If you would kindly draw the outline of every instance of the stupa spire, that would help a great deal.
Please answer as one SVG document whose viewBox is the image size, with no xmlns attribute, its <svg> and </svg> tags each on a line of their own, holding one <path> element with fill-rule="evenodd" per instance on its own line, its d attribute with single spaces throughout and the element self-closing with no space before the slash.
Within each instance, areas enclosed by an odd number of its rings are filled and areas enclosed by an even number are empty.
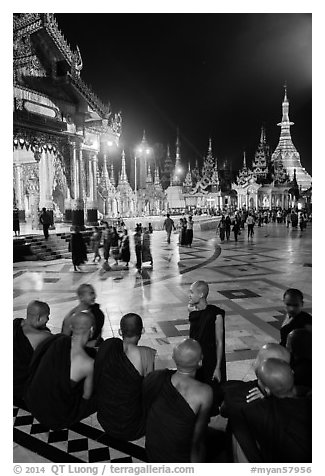
<svg viewBox="0 0 325 476">
<path fill-rule="evenodd" d="M 150 163 L 148 166 L 147 173 L 146 182 L 147 184 L 151 184 L 152 183 L 152 179 L 151 170 Z"/>
<path fill-rule="evenodd" d="M 122 154 L 122 164 L 121 173 L 119 179 L 119 184 L 123 184 L 128 183 L 128 180 L 126 172 L 125 152 L 123 149 Z"/>
<path fill-rule="evenodd" d="M 115 185 L 115 181 L 114 170 L 113 162 L 110 166 L 110 181 L 111 181 L 113 185 Z"/>
<path fill-rule="evenodd" d="M 247 168 L 246 161 L 246 153 L 244 150 L 243 155 L 243 168 Z"/>
</svg>

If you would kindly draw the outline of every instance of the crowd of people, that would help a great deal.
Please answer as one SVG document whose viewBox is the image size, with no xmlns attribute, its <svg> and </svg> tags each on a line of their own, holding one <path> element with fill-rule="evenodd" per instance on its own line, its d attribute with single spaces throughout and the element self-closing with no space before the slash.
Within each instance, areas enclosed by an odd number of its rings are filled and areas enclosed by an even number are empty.
<svg viewBox="0 0 325 476">
<path fill-rule="evenodd" d="M 118 266 L 120 261 L 125 263 L 125 268 L 129 268 L 130 256 L 130 245 L 129 234 L 124 222 L 120 221 L 117 226 L 108 225 L 108 222 L 104 222 L 104 229 L 102 230 L 97 226 L 94 227 L 90 240 L 90 245 L 93 256 L 93 263 L 101 261 L 102 257 L 100 250 L 102 247 L 104 260 L 103 269 L 106 271 L 112 269 L 108 262 L 110 257 L 115 261 L 113 266 Z M 151 239 L 150 235 L 154 232 L 150 222 L 147 227 L 142 227 L 142 223 L 137 223 L 135 228 L 134 239 L 136 259 L 136 267 L 140 272 L 143 263 L 149 262 L 151 267 L 153 267 L 153 259 L 151 253 Z M 87 245 L 79 227 L 75 227 L 70 239 L 69 246 L 69 251 L 71 251 L 74 271 L 82 271 L 80 266 L 88 260 L 87 253 Z"/>
<path fill-rule="evenodd" d="M 217 234 L 219 234 L 221 242 L 229 241 L 232 230 L 234 234 L 234 239 L 237 243 L 238 237 L 247 224 L 247 233 L 248 239 L 252 239 L 254 235 L 254 228 L 256 224 L 259 227 L 272 223 L 285 224 L 287 228 L 297 229 L 299 224 L 300 231 L 303 231 L 307 226 L 307 222 L 311 221 L 311 216 L 304 210 L 297 211 L 293 209 L 285 210 L 267 210 L 261 211 L 254 210 L 248 211 L 244 209 L 235 211 L 231 214 L 227 213 L 221 214 L 221 218 L 217 227 Z"/>
<path fill-rule="evenodd" d="M 254 365 L 256 379 L 250 382 L 227 380 L 225 347 L 227 322 L 225 310 L 208 303 L 209 285 L 203 281 L 197 281 L 190 286 L 188 304 L 189 336 L 173 348 L 172 353 L 176 368 L 155 370 L 156 349 L 138 344 L 144 331 L 142 318 L 138 314 L 131 312 L 123 316 L 120 322 L 119 336 L 103 340 L 102 333 L 105 317 L 96 300 L 95 289 L 89 284 L 82 284 L 77 291 L 79 302 L 63 319 L 61 332 L 53 335 L 47 327 L 50 311 L 48 304 L 40 301 L 32 301 L 27 307 L 26 319 L 17 318 L 13 320 L 14 336 L 13 354 L 14 403 L 29 410 L 42 425 L 53 430 L 66 428 L 96 412 L 99 423 L 108 435 L 122 441 L 132 441 L 144 436 L 146 453 L 148 462 L 178 463 L 216 461 L 219 447 L 214 445 L 209 420 L 219 413 L 228 419 L 227 429 L 223 436 L 228 462 L 311 462 L 311 338 L 312 316 L 303 311 L 303 295 L 298 289 L 288 289 L 283 296 L 286 313 L 279 335 L 279 343 L 267 343 L 259 350 Z"/>
</svg>

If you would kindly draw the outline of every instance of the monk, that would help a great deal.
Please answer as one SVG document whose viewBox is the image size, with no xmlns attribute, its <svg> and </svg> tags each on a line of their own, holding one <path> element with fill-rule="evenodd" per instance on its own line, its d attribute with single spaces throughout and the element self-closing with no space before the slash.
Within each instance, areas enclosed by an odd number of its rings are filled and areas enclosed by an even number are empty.
<svg viewBox="0 0 325 476">
<path fill-rule="evenodd" d="M 34 351 L 40 343 L 52 335 L 50 331 L 46 326 L 49 319 L 50 309 L 47 303 L 35 300 L 28 304 L 27 309 L 26 319 L 18 318 L 14 319 L 13 324 L 13 392 L 14 400 L 20 400 L 23 396 L 24 388 L 28 375 L 28 370 Z"/>
<path fill-rule="evenodd" d="M 307 398 L 298 398 L 295 389 L 293 372 L 288 363 L 282 360 L 272 358 L 263 361 L 256 370 L 259 384 L 264 390 L 266 397 L 242 408 L 241 414 L 232 425 L 235 431 L 237 441 L 247 461 L 263 463 L 308 463 L 312 462 L 311 433 L 311 400 Z"/>
<path fill-rule="evenodd" d="M 190 312 L 189 316 L 190 328 L 189 337 L 196 340 L 200 343 L 203 354 L 203 359 L 202 366 L 197 373 L 196 378 L 202 382 L 208 384 L 213 388 L 214 394 L 214 401 L 212 414 L 217 414 L 219 411 L 219 406 L 222 400 L 222 393 L 221 386 L 226 380 L 225 336 L 225 311 L 217 306 L 208 304 L 207 299 L 209 291 L 209 285 L 204 281 L 197 281 L 190 286 L 188 311 Z"/>
<path fill-rule="evenodd" d="M 176 364 L 177 370 L 173 371 L 168 369 L 155 371 L 145 378 L 143 388 L 143 397 L 147 416 L 146 425 L 146 449 L 149 462 L 160 463 L 160 462 L 173 463 L 204 462 L 205 458 L 204 440 L 209 420 L 213 397 L 213 393 L 211 387 L 195 379 L 196 370 L 202 365 L 202 352 L 200 344 L 192 339 L 186 339 L 173 350 L 173 358 Z"/>
<path fill-rule="evenodd" d="M 95 380 L 97 411 L 97 417 L 99 422 L 108 435 L 121 440 L 130 441 L 137 439 L 144 435 L 145 427 L 144 414 L 142 404 L 142 382 L 144 377 L 154 369 L 154 361 L 156 352 L 153 348 L 137 345 L 143 332 L 143 323 L 141 317 L 133 312 L 123 316 L 120 322 L 119 334 L 123 339 L 111 338 L 104 341 L 98 351 L 95 362 Z"/>
<path fill-rule="evenodd" d="M 79 312 L 72 317 L 71 324 L 72 337 L 57 333 L 50 342 L 46 341 L 37 348 L 32 359 L 30 375 L 26 387 L 25 400 L 29 410 L 39 422 L 48 428 L 55 430 L 67 428 L 94 412 L 94 406 L 90 399 L 93 391 L 93 375 L 94 361 L 85 351 L 86 345 L 93 332 L 94 320 L 90 312 Z"/>
<path fill-rule="evenodd" d="M 311 392 L 312 386 L 312 332 L 306 329 L 295 329 L 288 334 L 286 346 L 290 353 L 291 357 L 291 367 L 294 373 L 294 379 L 296 388 L 300 395 L 305 395 Z"/>
<path fill-rule="evenodd" d="M 255 400 L 264 398 L 265 396 L 264 390 L 258 385 L 258 379 L 245 382 L 236 380 L 230 380 L 223 385 L 224 393 L 224 401 L 221 407 L 221 415 L 226 418 L 238 411 L 239 411 L 240 407 L 245 406 Z M 283 360 L 289 364 L 290 362 L 290 354 L 288 350 L 279 344 L 273 343 L 267 343 L 262 346 L 257 355 L 253 366 L 255 373 L 262 361 L 270 358 L 274 358 Z"/>
<path fill-rule="evenodd" d="M 303 298 L 303 294 L 299 289 L 291 288 L 286 290 L 283 296 L 283 299 L 286 310 L 286 315 L 281 327 L 280 332 L 281 337 L 280 342 L 281 345 L 286 346 L 287 337 L 290 332 L 295 329 L 301 329 L 303 328 L 311 331 L 312 327 L 312 316 L 304 311 L 303 310 L 303 306 L 304 302 Z"/>
<path fill-rule="evenodd" d="M 85 311 L 90 311 L 94 318 L 95 319 L 93 335 L 91 340 L 87 342 L 87 347 L 98 347 L 103 341 L 101 334 L 105 319 L 105 317 L 99 306 L 99 304 L 95 302 L 96 298 L 96 293 L 94 287 L 90 284 L 82 284 L 77 288 L 77 293 L 79 300 L 79 304 L 69 312 L 66 316 L 63 321 L 62 328 L 61 332 L 66 335 L 71 335 L 71 320 L 74 315 L 80 312 Z"/>
</svg>

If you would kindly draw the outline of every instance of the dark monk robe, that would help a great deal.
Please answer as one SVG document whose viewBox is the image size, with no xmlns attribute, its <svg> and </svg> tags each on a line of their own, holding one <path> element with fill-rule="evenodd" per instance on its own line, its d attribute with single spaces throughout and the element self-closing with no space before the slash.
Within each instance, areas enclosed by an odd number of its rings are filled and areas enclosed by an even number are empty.
<svg viewBox="0 0 325 476">
<path fill-rule="evenodd" d="M 286 346 L 287 338 L 290 332 L 296 329 L 301 329 L 305 328 L 311 330 L 312 326 L 312 316 L 305 311 L 301 311 L 298 315 L 293 317 L 294 318 L 289 318 L 289 316 L 286 316 L 283 322 L 280 330 L 280 334 L 281 338 L 280 343 L 281 345 Z"/>
<path fill-rule="evenodd" d="M 33 356 L 34 350 L 29 340 L 25 335 L 23 331 L 22 324 L 25 319 L 17 318 L 13 320 L 13 396 L 15 401 L 23 397 L 25 385 L 29 374 L 29 365 L 31 362 Z M 49 329 L 45 328 L 44 331 L 48 330 L 49 338 L 52 337 Z"/>
<path fill-rule="evenodd" d="M 221 363 L 221 384 L 226 380 L 225 338 L 225 325 L 224 321 L 225 315 L 225 311 L 222 309 L 213 305 L 208 304 L 204 310 L 194 311 L 190 312 L 189 318 L 190 324 L 190 338 L 198 341 L 201 346 L 203 355 L 202 367 L 197 371 L 196 378 L 202 382 L 209 384 L 211 384 L 212 377 L 217 363 L 216 332 L 215 329 L 216 316 L 221 315 L 223 319 L 223 355 Z"/>
<path fill-rule="evenodd" d="M 35 418 L 43 425 L 54 430 L 59 429 L 67 428 L 94 412 L 93 401 L 83 399 L 84 387 L 84 379 L 78 382 L 74 382 L 70 380 L 71 360 L 71 337 L 60 334 L 55 334 L 52 340 L 48 340 L 40 344 L 35 351 L 30 368 L 30 375 L 26 387 L 25 400 L 28 408 Z"/>
<path fill-rule="evenodd" d="M 94 376 L 94 388 L 96 389 L 97 419 L 105 431 L 111 436 L 122 440 L 131 441 L 139 438 L 144 435 L 145 427 L 144 414 L 142 404 L 142 386 L 143 378 L 136 369 L 125 354 L 123 347 L 123 341 L 118 338 L 111 338 L 104 341 L 99 348 L 95 361 Z M 146 375 L 146 367 L 151 368 L 155 355 L 155 351 L 149 347 L 141 346 L 137 346 L 141 353 L 142 368 L 144 369 L 144 375 Z"/>
<path fill-rule="evenodd" d="M 171 378 L 174 371 L 167 369 L 153 372 L 144 379 L 143 390 L 143 398 L 147 417 L 146 424 L 146 450 L 149 462 L 186 463 L 191 461 L 191 452 L 193 435 L 196 419 L 196 415 L 187 402 L 171 383 Z"/>
<path fill-rule="evenodd" d="M 232 430 L 245 455 L 249 462 L 272 463 L 310 463 L 312 459 L 312 421 L 311 400 L 307 398 L 277 398 L 272 396 L 251 403 L 241 408 L 240 413 L 229 417 L 231 424 Z"/>
</svg>

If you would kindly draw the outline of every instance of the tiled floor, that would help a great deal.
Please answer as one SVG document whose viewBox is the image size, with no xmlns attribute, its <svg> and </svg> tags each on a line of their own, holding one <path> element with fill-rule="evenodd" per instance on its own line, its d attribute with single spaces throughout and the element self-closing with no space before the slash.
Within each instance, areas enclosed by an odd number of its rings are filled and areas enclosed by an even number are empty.
<svg viewBox="0 0 325 476">
<path fill-rule="evenodd" d="M 89 262 L 81 273 L 74 273 L 71 262 L 64 260 L 48 262 L 14 263 L 14 317 L 24 317 L 27 303 L 33 299 L 40 299 L 49 303 L 51 310 L 49 326 L 53 332 L 59 332 L 64 315 L 77 303 L 76 290 L 80 284 L 90 282 L 96 288 L 97 298 L 106 317 L 103 334 L 104 338 L 117 335 L 119 321 L 123 314 L 131 311 L 139 313 L 143 318 L 146 331 L 141 340 L 142 344 L 157 348 L 157 368 L 175 365 L 171 358 L 173 345 L 181 341 L 188 333 L 187 295 L 191 283 L 199 279 L 206 280 L 210 286 L 209 302 L 226 309 L 226 349 L 228 378 L 247 380 L 253 378 L 252 363 L 260 346 L 265 343 L 279 340 L 279 329 L 283 316 L 282 294 L 287 287 L 297 287 L 303 291 L 305 299 L 305 309 L 311 312 L 311 225 L 302 233 L 297 230 L 288 229 L 282 224 L 270 224 L 261 228 L 256 227 L 254 239 L 248 243 L 245 230 L 238 243 L 232 241 L 221 244 L 212 231 L 196 234 L 192 248 L 177 247 L 177 234 L 172 236 L 173 242 L 167 246 L 165 232 L 154 232 L 152 239 L 152 249 L 154 268 L 145 268 L 140 276 L 132 264 L 129 270 L 121 268 L 108 272 L 103 272 L 100 265 Z M 100 461 L 140 461 L 143 457 L 143 440 L 122 447 L 110 440 L 107 451 L 103 449 L 101 429 L 94 415 L 68 435 L 60 435 L 61 441 L 49 445 L 49 434 L 37 433 L 39 428 L 35 420 L 23 425 L 16 422 L 16 436 L 14 450 L 14 462 L 32 461 L 33 453 L 47 454 L 50 461 L 69 460 L 88 461 L 96 459 Z M 23 441 L 31 438 L 32 426 L 35 433 L 28 447 L 33 448 L 32 453 L 22 448 Z M 213 426 L 220 428 L 224 423 L 220 416 L 211 421 Z M 35 462 L 42 460 L 42 456 L 35 455 Z M 80 439 L 84 441 L 76 443 L 69 442 Z M 134 262 L 134 252 L 131 248 L 131 256 Z M 52 449 L 47 453 L 45 444 Z M 46 449 L 40 452 L 38 445 Z"/>
</svg>

